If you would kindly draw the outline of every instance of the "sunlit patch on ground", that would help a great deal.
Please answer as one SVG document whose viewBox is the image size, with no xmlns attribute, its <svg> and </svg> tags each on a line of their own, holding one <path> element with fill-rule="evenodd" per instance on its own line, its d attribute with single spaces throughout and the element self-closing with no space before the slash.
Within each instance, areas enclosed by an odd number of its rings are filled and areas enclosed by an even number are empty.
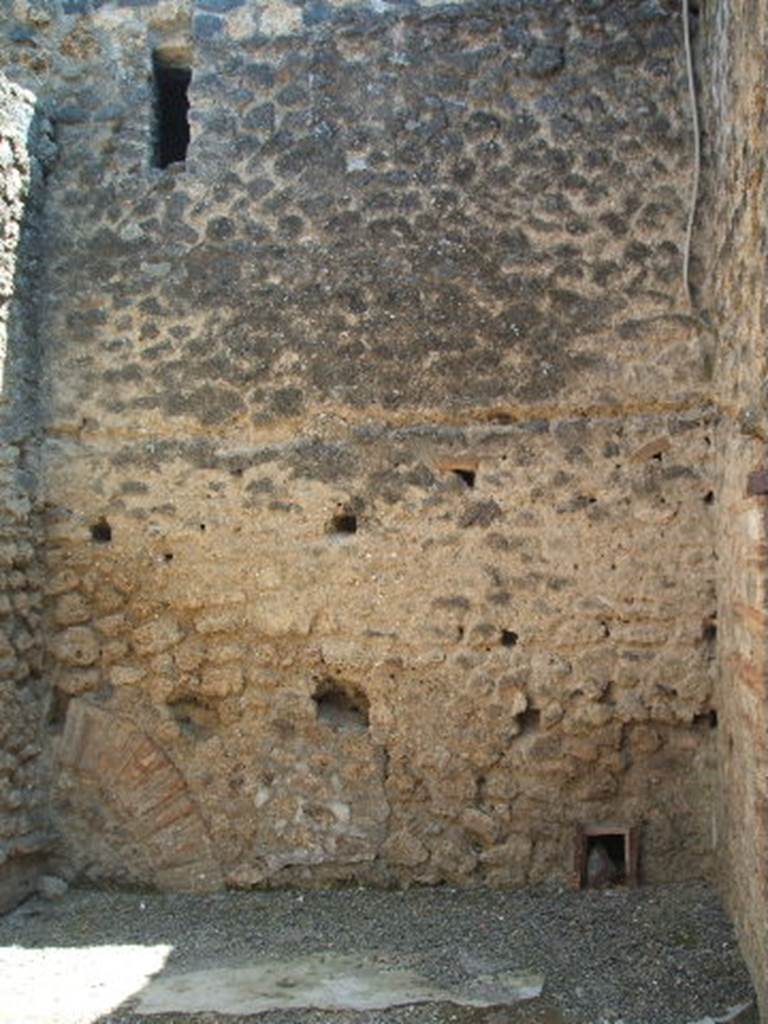
<svg viewBox="0 0 768 1024">
<path fill-rule="evenodd" d="M 380 957 L 370 958 L 321 954 L 284 960 L 268 959 L 245 966 L 172 974 L 156 979 L 141 996 L 138 1009 L 146 1013 L 159 1013 L 215 1011 L 230 1014 L 250 1014 L 279 1009 L 310 1008 L 333 1010 L 370 1010 L 426 1002 L 451 1002 L 458 1005 L 485 1007 L 533 999 L 541 994 L 544 978 L 532 972 L 499 972 L 474 978 L 461 985 L 440 986 L 417 973 Z"/>
<path fill-rule="evenodd" d="M 144 986 L 149 978 L 163 967 L 173 947 L 168 945 L 110 945 L 75 948 L 54 948 L 26 949 L 18 946 L 0 947 L 0 974 L 2 993 L 0 1000 L 0 1024 L 90 1024 L 102 1015 L 114 1009 Z"/>
<path fill-rule="evenodd" d="M 0 1024 L 140 1024 L 244 1021 L 262 1013 L 265 1024 L 361 1024 L 565 1024 L 597 1024 L 608 1021 L 634 1024 L 756 1024 L 751 986 L 731 928 L 711 887 L 698 883 L 576 891 L 553 886 L 515 891 L 438 889 L 239 892 L 200 894 L 70 890 L 59 899 L 33 898 L 0 919 Z"/>
</svg>

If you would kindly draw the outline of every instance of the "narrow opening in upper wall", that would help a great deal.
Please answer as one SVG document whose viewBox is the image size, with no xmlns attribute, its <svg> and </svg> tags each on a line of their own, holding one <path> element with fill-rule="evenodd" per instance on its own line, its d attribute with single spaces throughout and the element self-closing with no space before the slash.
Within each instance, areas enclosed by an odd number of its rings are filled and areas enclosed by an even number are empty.
<svg viewBox="0 0 768 1024">
<path fill-rule="evenodd" d="M 189 108 L 188 89 L 192 75 L 188 52 L 176 50 L 156 50 L 152 58 L 154 95 L 153 162 L 156 167 L 165 168 L 171 164 L 185 161 L 190 138 L 188 114 Z"/>
</svg>

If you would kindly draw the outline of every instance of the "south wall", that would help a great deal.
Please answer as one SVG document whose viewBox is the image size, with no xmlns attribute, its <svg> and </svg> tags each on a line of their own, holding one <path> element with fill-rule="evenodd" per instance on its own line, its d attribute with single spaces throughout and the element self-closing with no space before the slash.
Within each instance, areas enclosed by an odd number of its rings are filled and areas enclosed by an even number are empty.
<svg viewBox="0 0 768 1024">
<path fill-rule="evenodd" d="M 381 13 L 359 8 L 162 4 L 127 7 L 70 3 L 69 14 L 20 21 L 28 35 L 5 44 L 20 78 L 46 73 L 61 155 L 49 182 L 45 326 L 47 638 L 50 756 L 57 781 L 50 811 L 62 836 L 61 870 L 94 878 L 188 887 L 360 881 L 518 884 L 573 876 L 576 825 L 606 821 L 640 828 L 643 878 L 672 880 L 710 871 L 716 714 L 714 699 L 713 411 L 709 404 L 711 360 L 682 294 L 681 269 L 691 158 L 680 23 L 675 5 L 506 3 Z M 191 142 L 185 164 L 154 168 L 152 51 L 189 61 Z"/>
</svg>

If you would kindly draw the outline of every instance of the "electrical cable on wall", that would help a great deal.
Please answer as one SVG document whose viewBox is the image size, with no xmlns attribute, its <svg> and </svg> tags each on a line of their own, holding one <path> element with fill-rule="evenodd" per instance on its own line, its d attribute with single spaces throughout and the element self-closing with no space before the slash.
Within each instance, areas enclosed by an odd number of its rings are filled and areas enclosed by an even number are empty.
<svg viewBox="0 0 768 1024">
<path fill-rule="evenodd" d="M 693 176 L 683 256 L 683 283 L 689 306 L 693 307 L 690 285 L 690 259 L 693 228 L 698 197 L 701 161 L 701 145 L 691 43 L 689 0 L 682 0 L 683 31 L 687 77 L 690 98 L 694 147 L 694 157 Z"/>
</svg>

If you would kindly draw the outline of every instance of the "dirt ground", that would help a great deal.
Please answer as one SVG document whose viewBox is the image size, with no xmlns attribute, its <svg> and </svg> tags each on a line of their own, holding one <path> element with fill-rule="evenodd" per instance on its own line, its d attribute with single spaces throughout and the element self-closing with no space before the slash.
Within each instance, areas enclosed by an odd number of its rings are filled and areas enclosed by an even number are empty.
<svg viewBox="0 0 768 1024">
<path fill-rule="evenodd" d="M 702 882 L 582 893 L 550 887 L 512 892 L 439 888 L 381 892 L 357 889 L 316 892 L 230 892 L 205 896 L 116 891 L 72 890 L 56 901 L 35 897 L 0 920 L 0 1024 L 245 1024 L 506 1024 L 716 1024 L 725 1020 L 756 1021 L 753 1010 L 734 1011 L 752 1001 L 752 989 L 731 929 L 712 890 Z M 216 1004 L 226 1002 L 221 980 L 208 986 L 212 1007 L 198 1012 L 174 1011 L 158 1014 L 139 1012 L 138 1003 L 151 989 L 151 977 L 174 980 L 182 991 L 194 972 L 217 970 L 216 977 L 267 961 L 278 966 L 297 958 L 320 955 L 363 958 L 388 970 L 412 970 L 441 990 L 471 989 L 477 980 L 521 971 L 544 977 L 539 997 L 510 1005 L 462 1006 L 445 999 L 372 1010 L 289 1008 L 258 1014 L 225 1014 Z"/>
</svg>

